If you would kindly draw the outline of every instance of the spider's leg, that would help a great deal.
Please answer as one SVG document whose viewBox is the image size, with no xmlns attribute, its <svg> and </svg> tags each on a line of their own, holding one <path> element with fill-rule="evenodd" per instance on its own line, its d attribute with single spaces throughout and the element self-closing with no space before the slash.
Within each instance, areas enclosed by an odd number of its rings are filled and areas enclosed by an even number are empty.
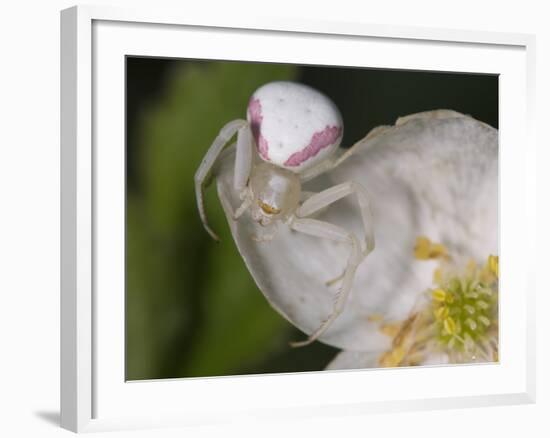
<svg viewBox="0 0 550 438">
<path fill-rule="evenodd" d="M 229 214 L 231 218 L 235 221 L 239 219 L 242 215 L 250 206 L 252 202 L 253 198 L 248 191 L 244 191 L 243 201 L 239 207 L 235 211 L 233 208 L 231 202 L 228 198 L 225 192 L 219 190 L 218 195 L 222 204 L 224 208 Z"/>
<path fill-rule="evenodd" d="M 325 282 L 326 287 L 327 286 L 331 286 L 343 279 L 343 278 L 345 274 L 345 269 L 341 274 L 336 277 L 329 280 Z"/>
<path fill-rule="evenodd" d="M 237 171 L 235 177 L 235 185 L 244 179 L 246 184 L 250 170 L 251 159 L 247 158 L 247 154 L 241 150 L 252 147 L 246 142 L 250 139 L 248 123 L 244 120 L 234 120 L 225 125 L 213 142 L 196 172 L 194 177 L 196 197 L 200 218 L 206 230 L 215 240 L 220 240 L 208 224 L 204 203 L 204 188 L 214 166 L 218 158 L 233 135 L 238 131 L 237 150 L 237 156 L 235 168 L 239 170 L 239 176 L 237 179 Z M 250 163 L 247 169 L 247 159 Z M 239 157 L 243 161 L 239 163 Z"/>
<path fill-rule="evenodd" d="M 232 217 L 235 221 L 236 220 L 251 206 L 253 199 L 252 195 L 251 194 L 247 192 L 242 203 L 237 209 L 234 213 Z"/>
<path fill-rule="evenodd" d="M 249 125 L 247 124 L 240 128 L 238 132 L 234 173 L 234 188 L 241 197 L 241 200 L 243 200 L 250 175 L 253 161 L 253 140 L 251 131 Z"/>
<path fill-rule="evenodd" d="M 332 312 L 309 337 L 304 341 L 290 343 L 292 347 L 297 347 L 306 346 L 319 338 L 331 325 L 342 312 L 352 287 L 356 269 L 363 259 L 359 241 L 354 234 L 349 232 L 338 226 L 331 223 L 308 218 L 300 218 L 296 217 L 290 225 L 293 230 L 314 236 L 320 237 L 349 244 L 351 250 L 345 271 L 342 284 L 335 298 Z"/>
<path fill-rule="evenodd" d="M 351 247 L 351 253 L 346 267 L 342 275 L 342 283 L 338 293 L 332 313 L 306 341 L 292 344 L 294 346 L 300 346 L 307 345 L 315 340 L 325 332 L 342 311 L 350 292 L 357 267 L 362 261 L 374 248 L 374 234 L 372 224 L 372 216 L 366 191 L 360 184 L 350 181 L 327 189 L 308 198 L 296 211 L 295 218 L 291 223 L 292 229 L 316 236 L 349 243 Z M 347 196 L 356 193 L 365 234 L 365 243 L 363 248 L 356 236 L 340 227 L 326 222 L 305 218 L 312 215 L 326 207 Z"/>
<path fill-rule="evenodd" d="M 333 203 L 351 194 L 356 194 L 357 198 L 363 226 L 365 234 L 365 245 L 362 251 L 364 258 L 374 249 L 374 239 L 373 222 L 369 199 L 367 192 L 362 185 L 352 181 L 348 181 L 337 185 L 327 189 L 310 197 L 296 210 L 296 217 L 308 217 Z"/>
</svg>

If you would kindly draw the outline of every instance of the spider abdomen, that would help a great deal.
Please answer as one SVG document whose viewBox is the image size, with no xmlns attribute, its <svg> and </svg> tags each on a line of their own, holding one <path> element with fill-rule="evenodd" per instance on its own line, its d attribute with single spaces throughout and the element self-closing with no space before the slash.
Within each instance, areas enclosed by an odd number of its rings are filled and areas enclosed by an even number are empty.
<svg viewBox="0 0 550 438">
<path fill-rule="evenodd" d="M 266 84 L 255 91 L 249 102 L 247 116 L 259 155 L 263 160 L 296 173 L 312 167 L 323 161 L 335 152 L 341 141 L 343 134 L 343 122 L 338 108 L 327 96 L 308 86 L 292 82 L 279 81 Z"/>
</svg>

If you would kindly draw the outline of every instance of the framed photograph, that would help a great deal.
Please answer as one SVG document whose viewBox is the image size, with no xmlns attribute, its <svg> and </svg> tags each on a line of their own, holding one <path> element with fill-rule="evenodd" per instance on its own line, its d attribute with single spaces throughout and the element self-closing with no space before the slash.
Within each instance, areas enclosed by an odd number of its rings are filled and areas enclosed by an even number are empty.
<svg viewBox="0 0 550 438">
<path fill-rule="evenodd" d="M 534 36 L 525 35 L 343 23 L 205 16 L 78 6 L 61 12 L 62 146 L 62 219 L 61 426 L 77 432 L 164 426 L 210 424 L 242 420 L 527 403 L 534 402 L 534 319 L 533 298 L 534 192 L 533 93 Z"/>
</svg>

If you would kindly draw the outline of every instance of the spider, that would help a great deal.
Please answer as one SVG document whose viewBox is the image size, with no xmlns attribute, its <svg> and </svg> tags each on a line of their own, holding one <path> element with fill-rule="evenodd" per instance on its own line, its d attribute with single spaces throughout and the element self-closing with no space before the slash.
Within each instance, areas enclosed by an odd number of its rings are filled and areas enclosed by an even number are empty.
<svg viewBox="0 0 550 438">
<path fill-rule="evenodd" d="M 359 184 L 352 181 L 341 183 L 317 193 L 302 191 L 302 184 L 337 166 L 351 156 L 358 143 L 343 153 L 339 147 L 343 134 L 343 122 L 338 108 L 327 96 L 308 86 L 293 82 L 279 81 L 265 84 L 255 91 L 249 101 L 246 120 L 232 120 L 223 127 L 206 154 L 195 175 L 195 187 L 199 214 L 206 231 L 217 241 L 218 237 L 208 225 L 203 199 L 205 186 L 210 179 L 217 160 L 233 136 L 237 133 L 233 186 L 242 203 L 234 212 L 228 199 L 220 199 L 235 221 L 247 212 L 262 227 L 268 230 L 278 223 L 284 223 L 294 231 L 347 244 L 351 250 L 343 274 L 325 283 L 329 285 L 341 281 L 331 313 L 306 340 L 290 343 L 295 347 L 308 345 L 320 337 L 343 311 L 352 286 L 357 268 L 374 248 L 374 236 L 369 202 L 366 190 Z M 340 226 L 313 218 L 315 214 L 341 199 L 352 194 L 356 194 L 365 234 L 364 241 Z M 271 240 L 274 236 L 267 233 L 261 237 L 250 236 L 261 243 Z"/>
</svg>

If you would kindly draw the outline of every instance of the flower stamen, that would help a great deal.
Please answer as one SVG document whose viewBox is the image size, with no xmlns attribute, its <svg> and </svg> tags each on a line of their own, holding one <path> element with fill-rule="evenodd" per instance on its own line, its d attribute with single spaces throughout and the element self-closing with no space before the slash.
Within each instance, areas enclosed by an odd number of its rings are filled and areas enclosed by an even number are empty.
<svg viewBox="0 0 550 438">
<path fill-rule="evenodd" d="M 449 263 L 450 258 L 443 246 L 432 243 L 429 239 L 420 237 L 415 248 L 415 258 L 423 260 L 440 258 L 441 264 L 435 271 L 433 275 L 435 287 L 428 291 L 429 302 L 403 322 L 381 325 L 381 331 L 393 339 L 392 348 L 381 356 L 379 362 L 381 366 L 397 366 L 421 364 L 423 360 L 434 354 L 447 354 L 451 362 L 460 363 L 483 360 L 487 361 L 498 360 L 498 257 L 490 255 L 483 266 L 472 260 L 461 270 Z"/>
</svg>

